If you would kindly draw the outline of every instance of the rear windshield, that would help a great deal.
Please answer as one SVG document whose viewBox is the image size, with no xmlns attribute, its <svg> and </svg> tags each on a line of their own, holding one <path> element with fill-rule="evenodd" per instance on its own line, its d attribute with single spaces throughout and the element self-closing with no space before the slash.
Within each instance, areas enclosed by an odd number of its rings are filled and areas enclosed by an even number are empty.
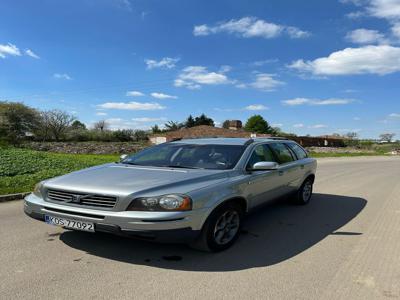
<svg viewBox="0 0 400 300">
<path fill-rule="evenodd" d="M 134 155 L 128 157 L 121 162 L 123 163 L 146 166 L 169 167 L 205 169 L 232 169 L 237 163 L 245 149 L 245 146 L 239 145 L 204 145 L 190 144 L 167 143 L 148 148 Z"/>
</svg>

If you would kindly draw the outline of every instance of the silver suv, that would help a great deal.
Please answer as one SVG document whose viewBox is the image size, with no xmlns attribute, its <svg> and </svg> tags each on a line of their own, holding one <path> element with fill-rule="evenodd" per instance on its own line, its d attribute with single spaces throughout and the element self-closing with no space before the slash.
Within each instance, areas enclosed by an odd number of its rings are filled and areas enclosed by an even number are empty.
<svg viewBox="0 0 400 300">
<path fill-rule="evenodd" d="M 125 157 L 119 162 L 102 165 L 78 171 L 41 182 L 36 187 L 33 193 L 25 198 L 24 210 L 27 215 L 50 224 L 72 229 L 93 232 L 105 232 L 130 236 L 151 240 L 188 243 L 196 248 L 208 251 L 219 251 L 230 247 L 238 237 L 244 215 L 259 205 L 290 194 L 297 204 L 307 204 L 311 198 L 316 169 L 316 160 L 308 157 L 307 152 L 295 142 L 282 139 L 261 139 L 213 138 L 211 139 L 190 139 L 170 142 L 148 148 L 134 155 Z"/>
</svg>

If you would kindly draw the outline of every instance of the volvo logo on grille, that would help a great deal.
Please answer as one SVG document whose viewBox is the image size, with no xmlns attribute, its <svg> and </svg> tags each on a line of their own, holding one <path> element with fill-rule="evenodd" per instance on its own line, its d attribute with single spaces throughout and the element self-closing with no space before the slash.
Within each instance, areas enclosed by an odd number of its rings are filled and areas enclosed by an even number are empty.
<svg viewBox="0 0 400 300">
<path fill-rule="evenodd" d="M 82 200 L 91 196 L 93 195 L 78 195 L 74 194 L 72 195 L 71 195 L 70 199 L 66 199 L 65 202 L 68 203 L 80 203 L 81 201 Z"/>
</svg>

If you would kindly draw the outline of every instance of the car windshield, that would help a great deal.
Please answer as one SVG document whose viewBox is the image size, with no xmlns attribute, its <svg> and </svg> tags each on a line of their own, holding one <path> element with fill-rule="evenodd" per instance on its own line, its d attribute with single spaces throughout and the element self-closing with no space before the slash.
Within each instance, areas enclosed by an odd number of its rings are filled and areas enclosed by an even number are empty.
<svg viewBox="0 0 400 300">
<path fill-rule="evenodd" d="M 166 143 L 160 145 L 148 148 L 134 155 L 128 157 L 122 161 L 122 163 L 146 166 L 168 167 L 202 169 L 232 169 L 237 163 L 245 149 L 245 146 L 239 145 L 214 145 L 210 144 L 206 145 L 173 143 Z"/>
</svg>

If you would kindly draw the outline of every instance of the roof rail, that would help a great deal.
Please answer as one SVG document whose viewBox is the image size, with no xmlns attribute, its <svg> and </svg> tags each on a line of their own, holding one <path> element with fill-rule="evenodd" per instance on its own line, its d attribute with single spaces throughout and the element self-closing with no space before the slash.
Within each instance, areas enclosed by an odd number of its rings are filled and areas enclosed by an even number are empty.
<svg viewBox="0 0 400 300">
<path fill-rule="evenodd" d="M 243 145 L 247 147 L 248 146 L 254 142 L 254 139 L 252 138 L 247 141 L 245 141 L 247 142 Z"/>
<path fill-rule="evenodd" d="M 290 140 L 288 138 L 284 137 L 267 137 L 267 139 L 276 140 Z"/>
<path fill-rule="evenodd" d="M 173 139 L 172 139 L 166 143 L 169 143 L 182 140 L 182 138 L 175 138 Z"/>
</svg>

